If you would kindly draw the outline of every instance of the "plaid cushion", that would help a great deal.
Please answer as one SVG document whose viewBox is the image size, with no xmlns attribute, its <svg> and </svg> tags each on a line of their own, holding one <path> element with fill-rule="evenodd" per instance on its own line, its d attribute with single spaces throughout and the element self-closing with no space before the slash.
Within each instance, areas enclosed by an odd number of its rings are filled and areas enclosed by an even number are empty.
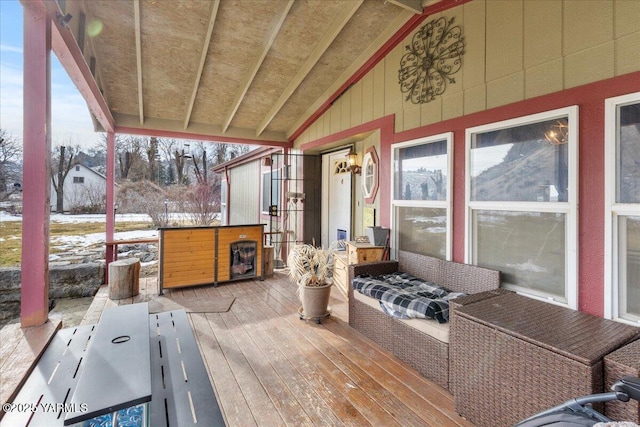
<svg viewBox="0 0 640 427">
<path fill-rule="evenodd" d="M 365 295 L 379 300 L 382 310 L 393 317 L 402 319 L 413 318 L 420 318 L 435 319 L 440 323 L 446 323 L 449 318 L 449 300 L 465 295 L 461 293 L 451 292 L 445 288 L 402 272 L 397 272 L 380 276 L 358 275 L 353 281 L 354 289 Z"/>
</svg>

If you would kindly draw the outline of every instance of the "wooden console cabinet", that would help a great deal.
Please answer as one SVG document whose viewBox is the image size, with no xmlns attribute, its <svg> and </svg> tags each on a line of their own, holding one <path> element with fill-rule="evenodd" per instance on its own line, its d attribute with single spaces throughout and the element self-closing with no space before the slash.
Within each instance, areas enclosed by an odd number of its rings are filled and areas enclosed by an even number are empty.
<svg viewBox="0 0 640 427">
<path fill-rule="evenodd" d="M 333 280 L 334 285 L 346 296 L 348 295 L 348 265 L 369 262 L 381 261 L 384 249 L 382 246 L 377 246 L 367 243 L 346 242 L 346 252 L 340 252 L 336 255 L 336 259 L 334 267 Z"/>
</svg>

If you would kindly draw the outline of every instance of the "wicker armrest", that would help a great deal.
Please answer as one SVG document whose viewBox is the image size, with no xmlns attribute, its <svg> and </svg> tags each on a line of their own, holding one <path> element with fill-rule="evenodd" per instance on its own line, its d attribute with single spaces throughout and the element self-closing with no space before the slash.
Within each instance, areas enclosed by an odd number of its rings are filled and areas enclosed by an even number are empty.
<svg viewBox="0 0 640 427">
<path fill-rule="evenodd" d="M 352 264 L 348 266 L 349 275 L 348 280 L 348 291 L 350 298 L 353 291 L 352 283 L 354 278 L 359 275 L 364 274 L 375 276 L 392 273 L 398 271 L 398 261 L 380 261 L 378 262 L 371 262 L 356 264 Z"/>
<path fill-rule="evenodd" d="M 381 261 L 379 262 L 373 262 L 349 265 L 349 275 L 350 280 L 357 276 L 361 274 L 368 274 L 374 276 L 378 276 L 384 274 L 392 273 L 398 271 L 398 265 L 397 261 Z"/>
</svg>

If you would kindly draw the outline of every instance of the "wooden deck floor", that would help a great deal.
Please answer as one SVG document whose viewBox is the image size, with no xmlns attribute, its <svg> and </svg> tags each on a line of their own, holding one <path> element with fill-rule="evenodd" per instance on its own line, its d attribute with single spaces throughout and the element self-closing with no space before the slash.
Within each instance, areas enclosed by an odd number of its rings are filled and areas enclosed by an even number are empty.
<svg viewBox="0 0 640 427">
<path fill-rule="evenodd" d="M 212 298 L 219 296 L 236 296 L 230 311 L 224 313 L 190 314 L 190 319 L 220 405 L 229 426 L 317 426 L 342 425 L 365 426 L 473 426 L 454 412 L 452 396 L 439 386 L 426 380 L 388 353 L 348 326 L 346 298 L 338 291 L 333 289 L 331 301 L 332 315 L 319 326 L 314 322 L 300 320 L 297 314 L 299 305 L 294 286 L 282 272 L 276 272 L 274 276 L 264 281 L 250 280 L 212 286 L 172 290 L 179 295 Z M 102 287 L 82 323 L 96 323 L 104 307 L 117 304 L 107 298 L 107 289 Z M 157 295 L 156 279 L 141 279 L 141 294 L 134 299 L 118 300 L 118 304 L 147 301 Z"/>
<path fill-rule="evenodd" d="M 0 402 L 4 403 L 13 399 L 32 370 L 54 335 L 61 327 L 62 323 L 59 318 L 51 318 L 45 324 L 22 329 L 20 323 L 8 324 L 0 329 Z"/>
</svg>

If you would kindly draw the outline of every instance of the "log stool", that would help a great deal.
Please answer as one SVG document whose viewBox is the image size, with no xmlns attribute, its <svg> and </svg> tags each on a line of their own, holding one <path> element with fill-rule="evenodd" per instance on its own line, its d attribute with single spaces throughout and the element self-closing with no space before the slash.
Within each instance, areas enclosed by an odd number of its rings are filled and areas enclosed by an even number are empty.
<svg viewBox="0 0 640 427">
<path fill-rule="evenodd" d="M 640 340 L 637 340 L 609 354 L 604 357 L 605 391 L 609 391 L 613 384 L 625 376 L 632 376 L 636 377 L 640 376 Z M 617 421 L 631 421 L 636 423 L 640 423 L 640 403 L 636 401 L 632 400 L 628 402 L 613 401 L 605 403 L 605 415 L 610 418 Z"/>
<path fill-rule="evenodd" d="M 139 294 L 139 282 L 140 262 L 138 258 L 130 258 L 109 263 L 109 299 L 114 300 L 133 297 Z"/>
<path fill-rule="evenodd" d="M 264 263 L 264 267 L 263 271 L 265 277 L 269 277 L 273 276 L 274 272 L 274 246 L 264 246 L 263 249 Z"/>
</svg>

